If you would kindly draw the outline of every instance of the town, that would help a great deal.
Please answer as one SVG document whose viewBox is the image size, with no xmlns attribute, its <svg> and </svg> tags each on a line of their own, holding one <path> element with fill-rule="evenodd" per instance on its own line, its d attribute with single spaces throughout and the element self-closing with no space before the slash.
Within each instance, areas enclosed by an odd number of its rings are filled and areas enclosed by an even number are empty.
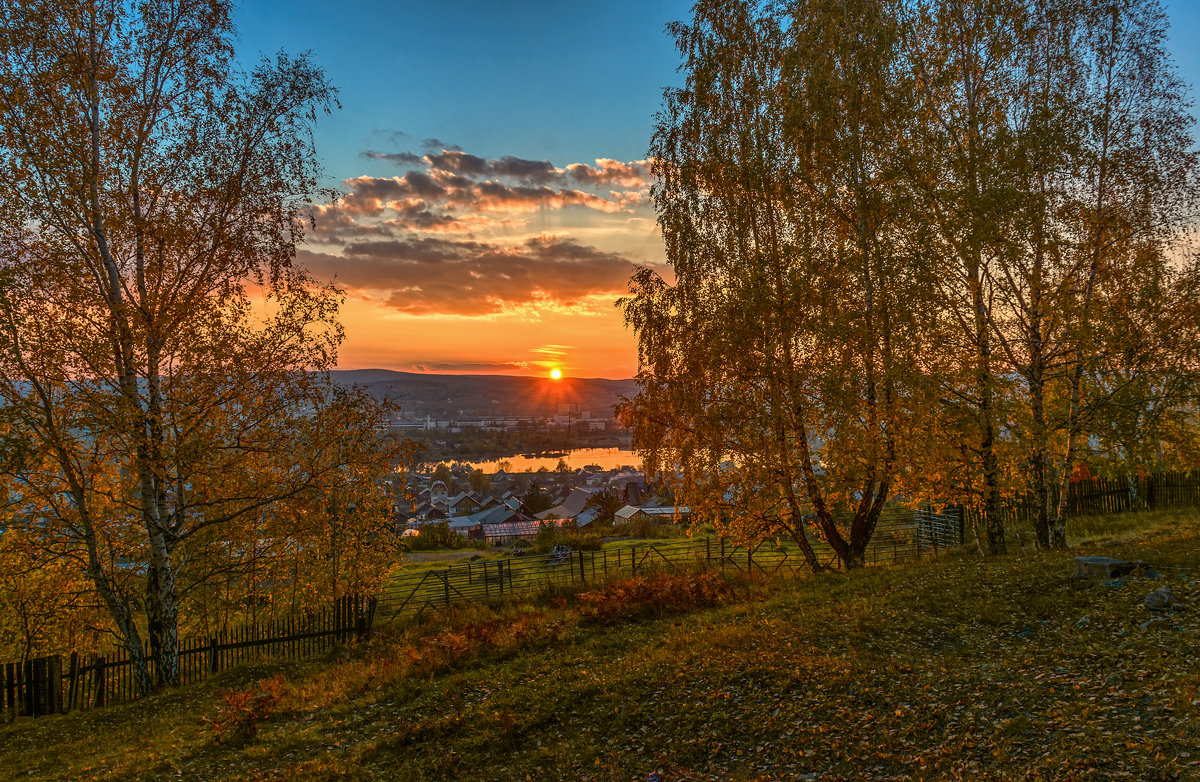
<svg viewBox="0 0 1200 782">
<path fill-rule="evenodd" d="M 401 487 L 393 511 L 405 536 L 418 536 L 431 525 L 443 525 L 463 539 L 501 545 L 535 537 L 542 525 L 598 530 L 603 526 L 609 534 L 646 534 L 653 525 L 688 523 L 689 508 L 676 506 L 667 491 L 656 492 L 642 471 L 627 467 L 605 470 L 594 464 L 571 471 L 562 461 L 559 469 L 525 473 L 512 473 L 500 470 L 491 475 L 465 465 L 439 466 L 431 473 L 411 473 L 389 479 L 388 486 Z"/>
</svg>

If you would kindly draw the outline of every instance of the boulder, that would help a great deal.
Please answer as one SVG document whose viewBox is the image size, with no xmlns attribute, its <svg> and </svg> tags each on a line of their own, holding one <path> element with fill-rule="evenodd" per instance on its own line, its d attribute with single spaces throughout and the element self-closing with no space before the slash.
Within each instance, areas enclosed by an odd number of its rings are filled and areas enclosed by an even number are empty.
<svg viewBox="0 0 1200 782">
<path fill-rule="evenodd" d="M 1173 612 L 1183 610 L 1185 606 L 1176 599 L 1170 586 L 1164 586 L 1151 591 L 1146 597 L 1144 601 L 1145 608 L 1149 611 L 1157 613 Z"/>
<path fill-rule="evenodd" d="M 1082 580 L 1101 581 L 1101 582 L 1121 579 L 1133 575 L 1156 579 L 1162 578 L 1152 567 L 1142 561 L 1127 561 L 1111 557 L 1099 556 L 1075 557 L 1075 576 Z"/>
</svg>

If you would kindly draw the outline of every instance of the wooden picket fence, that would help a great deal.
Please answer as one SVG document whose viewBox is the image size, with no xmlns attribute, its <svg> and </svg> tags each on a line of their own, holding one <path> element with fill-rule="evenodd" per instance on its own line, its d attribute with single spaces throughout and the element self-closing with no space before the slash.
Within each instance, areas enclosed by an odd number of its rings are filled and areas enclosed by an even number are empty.
<svg viewBox="0 0 1200 782">
<path fill-rule="evenodd" d="M 1161 472 L 1134 478 L 1115 478 L 1111 479 L 1095 478 L 1071 482 L 1066 505 L 1068 515 L 1099 515 L 1136 510 L 1149 510 L 1200 506 L 1200 471 L 1185 472 Z"/>
<path fill-rule="evenodd" d="M 1092 478 L 1073 481 L 1069 485 L 1065 506 L 1066 517 L 1103 515 L 1133 511 L 1196 507 L 1200 507 L 1200 471 L 1184 472 L 1160 472 L 1133 478 Z M 1037 504 L 1031 495 L 1019 495 L 1002 504 L 999 510 L 1001 520 L 1007 529 L 1032 527 L 1037 516 Z M 966 523 L 972 527 L 980 522 L 979 509 L 969 509 Z M 1057 506 L 1062 491 L 1056 485 L 1050 493 L 1053 506 Z"/>
<path fill-rule="evenodd" d="M 341 598 L 325 609 L 299 616 L 247 624 L 222 634 L 185 639 L 180 643 L 179 668 L 181 686 L 197 682 L 229 667 L 267 657 L 298 659 L 324 651 L 336 643 L 365 638 L 371 632 L 377 600 L 357 595 Z M 137 699 L 138 693 L 128 649 L 121 649 L 86 659 L 75 651 L 68 656 L 56 655 L 0 665 L 0 719 L 10 721 L 18 716 L 36 717 L 102 707 Z M 142 652 L 149 661 L 149 643 Z M 154 669 L 151 661 L 150 672 L 153 678 Z"/>
</svg>

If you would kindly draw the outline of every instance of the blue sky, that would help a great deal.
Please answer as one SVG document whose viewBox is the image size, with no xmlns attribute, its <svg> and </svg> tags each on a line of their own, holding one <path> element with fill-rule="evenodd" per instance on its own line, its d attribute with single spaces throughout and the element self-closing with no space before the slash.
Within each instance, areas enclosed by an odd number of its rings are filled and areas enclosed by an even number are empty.
<svg viewBox="0 0 1200 782">
<path fill-rule="evenodd" d="M 490 158 L 511 155 L 560 163 L 606 157 L 630 161 L 645 157 L 652 116 L 658 107 L 663 87 L 675 81 L 678 58 L 664 28 L 669 21 L 687 16 L 691 3 L 667 0 L 466 2 L 382 3 L 351 0 L 335 3 L 296 0 L 292 2 L 247 2 L 237 12 L 241 54 L 311 50 L 341 93 L 342 112 L 321 122 L 319 141 L 328 174 L 337 179 L 365 173 L 390 173 L 386 166 L 359 158 L 362 149 L 395 150 L 417 146 L 421 139 L 435 138 Z M 391 137 L 397 130 L 411 135 L 409 139 Z"/>
<path fill-rule="evenodd" d="M 664 27 L 670 21 L 688 17 L 692 3 L 681 0 L 613 0 L 607 3 L 572 0 L 516 0 L 512 2 L 331 2 L 258 0 L 241 4 L 237 13 L 241 56 L 310 50 L 341 91 L 342 112 L 321 122 L 320 142 L 328 173 L 334 178 L 383 171 L 385 166 L 360 159 L 361 150 L 404 146 L 388 135 L 399 130 L 417 139 L 436 138 L 486 156 L 512 155 L 561 161 L 608 157 L 631 161 L 645 156 L 651 119 L 658 107 L 663 87 L 676 82 L 677 55 Z M 1171 21 L 1172 47 L 1184 79 L 1193 84 L 1200 82 L 1200 1 L 1175 0 L 1163 4 Z"/>
</svg>

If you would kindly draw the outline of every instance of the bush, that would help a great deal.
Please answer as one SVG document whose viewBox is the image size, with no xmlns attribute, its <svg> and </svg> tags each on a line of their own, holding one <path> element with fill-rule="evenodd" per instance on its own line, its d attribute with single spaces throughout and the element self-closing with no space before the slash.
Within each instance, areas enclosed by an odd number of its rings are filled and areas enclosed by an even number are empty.
<svg viewBox="0 0 1200 782">
<path fill-rule="evenodd" d="M 253 741 L 257 735 L 257 722 L 274 714 L 287 686 L 282 674 L 259 682 L 254 688 L 242 691 L 224 690 L 219 693 L 222 702 L 215 716 L 202 718 L 211 730 L 217 743 L 229 744 L 233 746 L 242 746 Z"/>
<path fill-rule="evenodd" d="M 685 537 L 687 532 L 687 526 L 682 524 L 660 523 L 654 520 L 642 518 L 628 523 L 615 524 L 612 530 L 612 535 L 642 539 L 663 539 Z"/>
<path fill-rule="evenodd" d="M 447 521 L 440 521 L 423 524 L 418 535 L 407 538 L 406 541 L 411 551 L 425 551 L 443 549 L 458 549 L 465 548 L 468 542 L 465 538 L 452 530 Z"/>
<path fill-rule="evenodd" d="M 597 535 L 569 524 L 561 527 L 556 521 L 549 521 L 540 525 L 531 549 L 531 553 L 545 554 L 550 552 L 556 545 L 568 545 L 574 550 L 599 550 L 602 546 L 601 538 Z"/>
<path fill-rule="evenodd" d="M 576 596 L 581 616 L 584 620 L 594 624 L 612 624 L 643 618 L 654 617 L 717 605 L 729 599 L 734 593 L 733 585 L 718 574 L 702 573 L 697 575 L 668 574 L 648 577 L 644 576 L 606 585 L 594 591 L 582 593 Z"/>
</svg>

